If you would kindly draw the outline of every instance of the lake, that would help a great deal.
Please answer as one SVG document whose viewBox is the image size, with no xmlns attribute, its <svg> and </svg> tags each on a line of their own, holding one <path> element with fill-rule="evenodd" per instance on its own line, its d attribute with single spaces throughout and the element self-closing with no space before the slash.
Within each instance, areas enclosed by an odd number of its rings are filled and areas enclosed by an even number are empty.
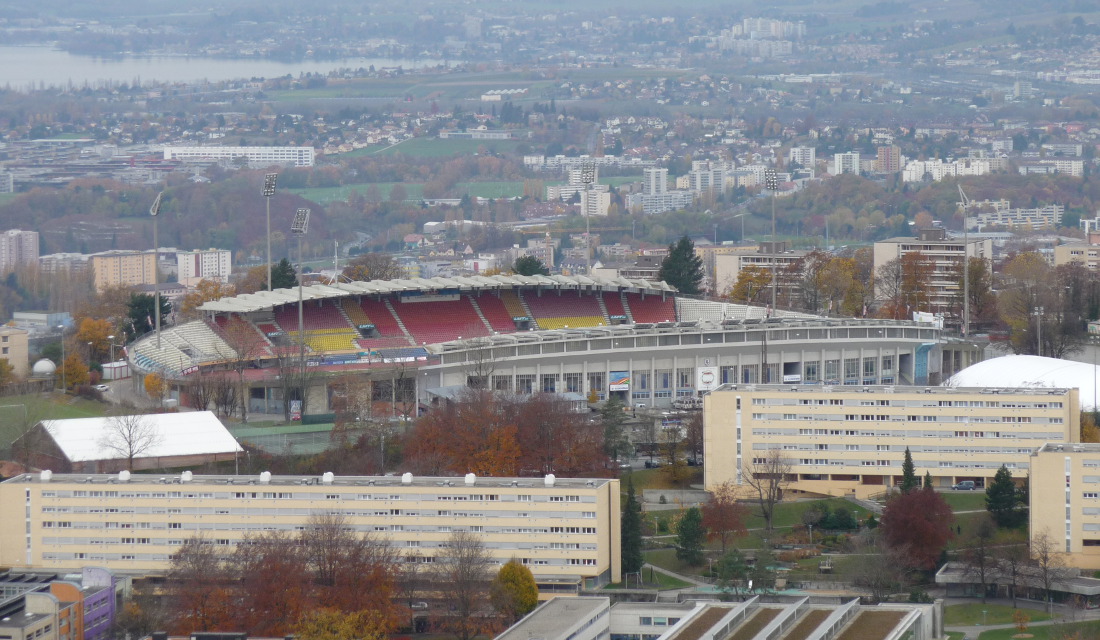
<svg viewBox="0 0 1100 640">
<path fill-rule="evenodd" d="M 411 69 L 439 65 L 444 61 L 428 59 L 421 60 L 373 58 L 352 58 L 329 60 L 307 60 L 292 62 L 257 59 L 222 59 L 202 57 L 166 56 L 103 58 L 75 55 L 47 46 L 0 46 L 0 86 L 22 91 L 41 86 L 98 86 L 110 83 L 129 83 L 218 81 L 257 77 L 270 78 L 312 72 L 326 73 L 340 68 L 401 67 Z"/>
</svg>

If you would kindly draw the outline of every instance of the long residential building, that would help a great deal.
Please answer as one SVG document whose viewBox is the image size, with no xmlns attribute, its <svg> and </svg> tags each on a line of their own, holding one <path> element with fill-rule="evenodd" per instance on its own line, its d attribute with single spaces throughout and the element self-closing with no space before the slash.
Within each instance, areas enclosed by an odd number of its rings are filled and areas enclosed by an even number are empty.
<svg viewBox="0 0 1100 640">
<path fill-rule="evenodd" d="M 210 146 L 168 146 L 163 148 L 164 160 L 198 161 L 213 160 L 234 160 L 240 158 L 246 158 L 250 166 L 261 168 L 274 165 L 280 165 L 298 167 L 314 167 L 315 151 L 312 147 Z"/>
<path fill-rule="evenodd" d="M 873 261 L 875 272 L 888 262 L 916 252 L 931 263 L 933 273 L 928 283 L 930 291 L 927 308 L 918 308 L 915 304 L 911 311 L 945 312 L 951 309 L 961 297 L 959 272 L 964 256 L 991 261 L 993 257 L 993 240 L 986 237 L 948 238 L 944 229 L 936 228 L 918 230 L 917 237 L 897 237 L 875 242 L 873 252 Z M 886 295 L 881 281 L 877 295 Z"/>
<path fill-rule="evenodd" d="M 935 487 L 947 488 L 963 480 L 973 481 L 980 488 L 989 481 L 1003 464 L 1020 481 L 1028 475 L 1033 450 L 1049 442 L 1079 442 L 1079 391 L 1075 389 L 1012 389 L 943 387 L 724 385 L 705 399 L 705 483 L 708 490 L 728 480 L 746 488 L 745 474 L 775 451 L 779 451 L 789 465 L 790 491 L 827 495 L 854 495 L 862 498 L 885 491 L 900 482 L 905 449 L 910 449 L 918 477 L 930 474 Z M 876 361 L 849 358 L 825 363 L 827 376 L 833 377 L 842 366 L 846 375 L 880 364 Z"/>
<path fill-rule="evenodd" d="M 154 251 L 112 250 L 91 255 L 90 261 L 96 290 L 101 292 L 107 288 L 117 286 L 130 286 L 144 284 L 153 284 L 156 277 L 156 260 Z"/>
<path fill-rule="evenodd" d="M 227 553 L 247 537 L 270 531 L 300 532 L 314 515 L 340 514 L 355 531 L 381 536 L 410 561 L 431 563 L 454 531 L 476 532 L 494 561 L 502 564 L 515 557 L 529 567 L 544 592 L 576 593 L 579 588 L 620 581 L 620 492 L 618 480 L 594 479 L 445 477 L 336 477 L 329 473 L 318 476 L 193 476 L 189 471 L 173 477 L 121 473 L 117 475 L 56 474 L 48 472 L 25 474 L 0 483 L 0 505 L 23 505 L 22 515 L 0 519 L 0 565 L 16 568 L 77 568 L 90 564 L 128 573 L 154 573 L 167 571 L 171 556 L 189 536 L 202 536 Z"/>
</svg>

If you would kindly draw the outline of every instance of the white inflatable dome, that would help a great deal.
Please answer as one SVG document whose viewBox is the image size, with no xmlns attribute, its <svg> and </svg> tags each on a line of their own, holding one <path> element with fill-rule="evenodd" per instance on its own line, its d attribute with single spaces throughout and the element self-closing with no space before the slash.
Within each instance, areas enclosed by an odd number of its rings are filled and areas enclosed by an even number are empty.
<svg viewBox="0 0 1100 640">
<path fill-rule="evenodd" d="M 34 363 L 32 370 L 32 376 L 37 378 L 42 377 L 51 377 L 56 371 L 56 366 L 50 359 L 43 358 Z"/>
<path fill-rule="evenodd" d="M 1097 387 L 1100 371 L 1092 364 L 1060 359 L 1026 355 L 1008 355 L 977 363 L 955 374 L 943 386 L 972 387 L 1079 388 L 1081 410 L 1093 410 L 1097 402 Z"/>
</svg>

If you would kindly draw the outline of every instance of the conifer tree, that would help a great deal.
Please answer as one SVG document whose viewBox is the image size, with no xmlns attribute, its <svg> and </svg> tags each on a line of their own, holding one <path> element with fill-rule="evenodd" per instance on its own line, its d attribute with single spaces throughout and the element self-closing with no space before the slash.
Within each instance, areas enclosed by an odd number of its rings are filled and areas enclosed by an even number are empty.
<svg viewBox="0 0 1100 640">
<path fill-rule="evenodd" d="M 669 253 L 662 262 L 658 278 L 674 287 L 681 293 L 695 295 L 702 293 L 702 285 L 704 277 L 703 262 L 701 258 L 695 254 L 694 245 L 686 235 L 677 242 L 669 245 Z"/>
<path fill-rule="evenodd" d="M 906 446 L 902 468 L 902 479 L 899 488 L 902 493 L 908 493 L 919 488 L 919 481 L 915 472 L 915 468 L 909 448 Z"/>
<path fill-rule="evenodd" d="M 632 479 L 628 475 L 627 484 L 627 494 L 621 521 L 621 560 L 622 570 L 624 574 L 641 572 L 643 563 L 641 521 L 641 509 L 636 497 Z"/>
</svg>

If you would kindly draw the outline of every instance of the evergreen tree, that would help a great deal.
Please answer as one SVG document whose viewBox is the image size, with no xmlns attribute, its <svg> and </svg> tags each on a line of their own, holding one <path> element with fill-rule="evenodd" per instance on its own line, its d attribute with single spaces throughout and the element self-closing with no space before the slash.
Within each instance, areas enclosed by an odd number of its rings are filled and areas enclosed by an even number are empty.
<svg viewBox="0 0 1100 640">
<path fill-rule="evenodd" d="M 998 470 L 986 491 L 986 504 L 987 510 L 1000 527 L 1014 527 L 1021 523 L 1024 515 L 1019 498 L 1019 493 L 1006 466 L 1002 465 Z"/>
<path fill-rule="evenodd" d="M 676 557 L 683 562 L 695 566 L 702 564 L 703 560 L 703 545 L 706 535 L 706 531 L 702 523 L 702 513 L 697 507 L 691 507 L 684 513 L 677 528 L 676 547 Z"/>
<path fill-rule="evenodd" d="M 904 459 L 902 469 L 902 479 L 899 488 L 902 493 L 908 493 L 920 487 L 915 471 L 915 468 L 909 448 L 907 446 L 904 453 Z"/>
<path fill-rule="evenodd" d="M 515 261 L 512 268 L 513 272 L 519 275 L 527 276 L 542 275 L 549 275 L 550 271 L 541 260 L 534 256 L 522 256 Z"/>
<path fill-rule="evenodd" d="M 624 574 L 640 572 L 643 564 L 641 518 L 641 509 L 636 497 L 632 479 L 628 475 L 627 482 L 627 496 L 623 508 L 623 513 L 621 521 L 621 560 L 622 570 Z"/>
<path fill-rule="evenodd" d="M 701 258 L 695 254 L 693 243 L 686 235 L 677 242 L 669 245 L 669 253 L 663 261 L 658 275 L 659 279 L 673 286 L 681 293 L 692 295 L 699 295 L 702 291 L 702 285 L 704 277 L 703 262 Z"/>
<path fill-rule="evenodd" d="M 292 288 L 297 286 L 298 283 L 296 271 L 287 258 L 282 258 L 272 269 L 272 289 L 287 288 Z"/>
<path fill-rule="evenodd" d="M 603 428 L 605 453 L 616 462 L 622 456 L 630 455 L 630 442 L 625 432 L 624 425 L 626 417 L 623 410 L 624 406 L 618 396 L 612 394 L 600 411 L 601 421 Z"/>
<path fill-rule="evenodd" d="M 923 489 L 934 489 L 933 484 L 933 480 L 930 472 L 926 471 L 923 482 Z"/>
<path fill-rule="evenodd" d="M 128 305 L 127 317 L 130 325 L 127 329 L 130 339 L 134 339 L 155 330 L 155 295 L 132 293 Z M 171 304 L 163 295 L 160 299 L 160 320 L 162 329 L 168 325 L 167 319 L 172 310 Z"/>
<path fill-rule="evenodd" d="M 722 594 L 736 593 L 747 579 L 750 569 L 739 549 L 733 548 L 721 557 L 715 565 L 715 571 L 717 575 L 717 585 Z"/>
</svg>

